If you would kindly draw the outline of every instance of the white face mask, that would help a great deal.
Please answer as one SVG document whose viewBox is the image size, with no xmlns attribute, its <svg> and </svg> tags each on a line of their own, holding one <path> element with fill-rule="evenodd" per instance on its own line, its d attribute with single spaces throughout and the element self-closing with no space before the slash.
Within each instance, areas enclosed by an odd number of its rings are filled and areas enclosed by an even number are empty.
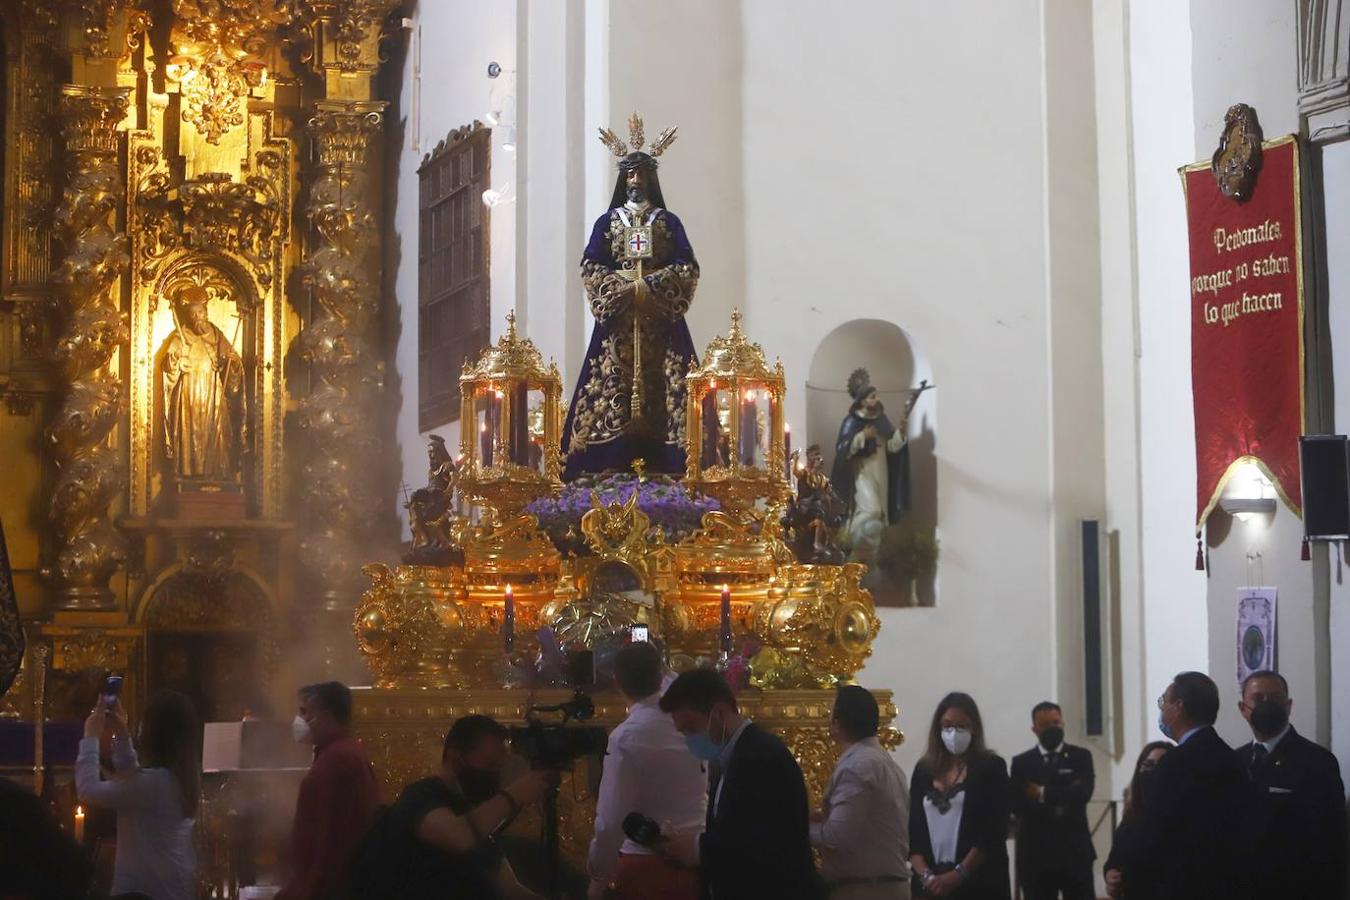
<svg viewBox="0 0 1350 900">
<path fill-rule="evenodd" d="M 970 747 L 972 736 L 969 730 L 961 728 L 947 727 L 942 729 L 941 738 L 948 751 L 957 756 L 963 755 Z"/>
<path fill-rule="evenodd" d="M 304 718 L 297 714 L 293 720 L 292 725 L 292 733 L 294 741 L 301 744 L 313 744 L 313 738 L 309 723 Z"/>
</svg>

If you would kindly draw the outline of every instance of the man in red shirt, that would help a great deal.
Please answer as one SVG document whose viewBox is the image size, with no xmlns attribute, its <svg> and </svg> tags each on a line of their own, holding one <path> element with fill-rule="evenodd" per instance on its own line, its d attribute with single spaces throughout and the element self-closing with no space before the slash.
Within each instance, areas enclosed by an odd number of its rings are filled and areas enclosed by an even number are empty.
<svg viewBox="0 0 1350 900">
<path fill-rule="evenodd" d="M 354 851 L 374 820 L 380 799 L 375 773 L 359 741 L 348 732 L 352 710 L 351 691 L 339 682 L 324 682 L 299 689 L 299 711 L 293 722 L 294 736 L 298 742 L 314 744 L 314 760 L 299 789 L 291 846 L 293 875 L 278 895 L 276 900 L 320 900 L 341 895 L 348 881 Z"/>
</svg>

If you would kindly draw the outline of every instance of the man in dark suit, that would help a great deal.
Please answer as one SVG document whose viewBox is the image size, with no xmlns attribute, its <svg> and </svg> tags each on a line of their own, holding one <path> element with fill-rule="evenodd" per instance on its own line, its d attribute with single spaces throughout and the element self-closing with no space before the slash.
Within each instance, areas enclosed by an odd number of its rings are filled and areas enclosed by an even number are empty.
<svg viewBox="0 0 1350 900">
<path fill-rule="evenodd" d="M 1093 759 L 1089 750 L 1064 743 L 1063 713 L 1059 705 L 1048 701 L 1037 704 L 1032 711 L 1032 731 L 1037 737 L 1037 746 L 1013 758 L 1011 768 L 1011 806 L 1017 820 L 1017 872 L 1025 900 L 1095 900 L 1093 862 L 1096 856 L 1089 829 L 1086 807 L 1095 789 Z"/>
<path fill-rule="evenodd" d="M 664 693 L 659 708 L 672 716 L 676 728 L 684 735 L 691 752 L 710 765 L 709 798 L 705 831 L 671 834 L 660 847 L 668 856 L 687 865 L 699 865 L 707 893 L 715 900 L 758 897 L 815 898 L 820 894 L 809 838 L 809 807 L 804 778 L 796 761 L 779 738 L 741 716 L 734 694 L 720 674 L 707 668 L 682 673 Z"/>
<path fill-rule="evenodd" d="M 1283 900 L 1306 900 L 1341 897 L 1346 860 L 1344 804 L 1344 788 L 1336 756 L 1297 733 L 1289 721 L 1292 704 L 1286 679 L 1273 671 L 1257 671 L 1244 679 L 1239 710 L 1251 727 L 1255 740 L 1239 749 L 1239 757 L 1251 780 L 1251 794 L 1241 817 L 1241 850 L 1248 896 L 1255 898 L 1279 897 Z"/>
<path fill-rule="evenodd" d="M 1239 816 L 1247 790 L 1247 777 L 1236 752 L 1219 737 L 1213 727 L 1220 706 L 1217 685 L 1201 672 L 1185 672 L 1177 675 L 1158 701 L 1160 730 L 1178 744 L 1159 761 L 1141 824 L 1139 842 L 1122 861 L 1131 873 L 1131 893 L 1155 900 L 1189 900 L 1238 897 L 1240 882 L 1237 849 Z"/>
</svg>

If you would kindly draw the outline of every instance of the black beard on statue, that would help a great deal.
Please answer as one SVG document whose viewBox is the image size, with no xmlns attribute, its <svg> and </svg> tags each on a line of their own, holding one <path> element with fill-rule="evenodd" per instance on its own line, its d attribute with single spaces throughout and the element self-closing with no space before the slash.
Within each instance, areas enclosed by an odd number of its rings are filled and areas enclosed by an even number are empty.
<svg viewBox="0 0 1350 900">
<path fill-rule="evenodd" d="M 633 186 L 628 189 L 627 196 L 628 200 L 636 204 L 640 204 L 646 202 L 646 192 L 644 188 L 640 186 Z"/>
</svg>

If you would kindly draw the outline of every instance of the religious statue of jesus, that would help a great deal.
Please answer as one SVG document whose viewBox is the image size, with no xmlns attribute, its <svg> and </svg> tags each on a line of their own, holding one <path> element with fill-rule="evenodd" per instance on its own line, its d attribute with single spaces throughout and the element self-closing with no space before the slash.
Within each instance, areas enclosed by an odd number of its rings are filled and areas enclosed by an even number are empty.
<svg viewBox="0 0 1350 900">
<path fill-rule="evenodd" d="M 675 128 L 665 130 L 644 153 L 643 120 L 635 114 L 629 121 L 629 143 L 602 128 L 601 139 L 619 159 L 619 172 L 608 211 L 597 219 L 582 259 L 581 274 L 595 324 L 563 432 L 564 481 L 585 473 L 627 472 L 636 458 L 645 460 L 647 473 L 683 474 L 685 467 L 685 376 L 696 353 L 684 318 L 697 286 L 699 267 L 680 219 L 666 207 L 657 173 L 657 159 L 675 139 Z"/>
</svg>

